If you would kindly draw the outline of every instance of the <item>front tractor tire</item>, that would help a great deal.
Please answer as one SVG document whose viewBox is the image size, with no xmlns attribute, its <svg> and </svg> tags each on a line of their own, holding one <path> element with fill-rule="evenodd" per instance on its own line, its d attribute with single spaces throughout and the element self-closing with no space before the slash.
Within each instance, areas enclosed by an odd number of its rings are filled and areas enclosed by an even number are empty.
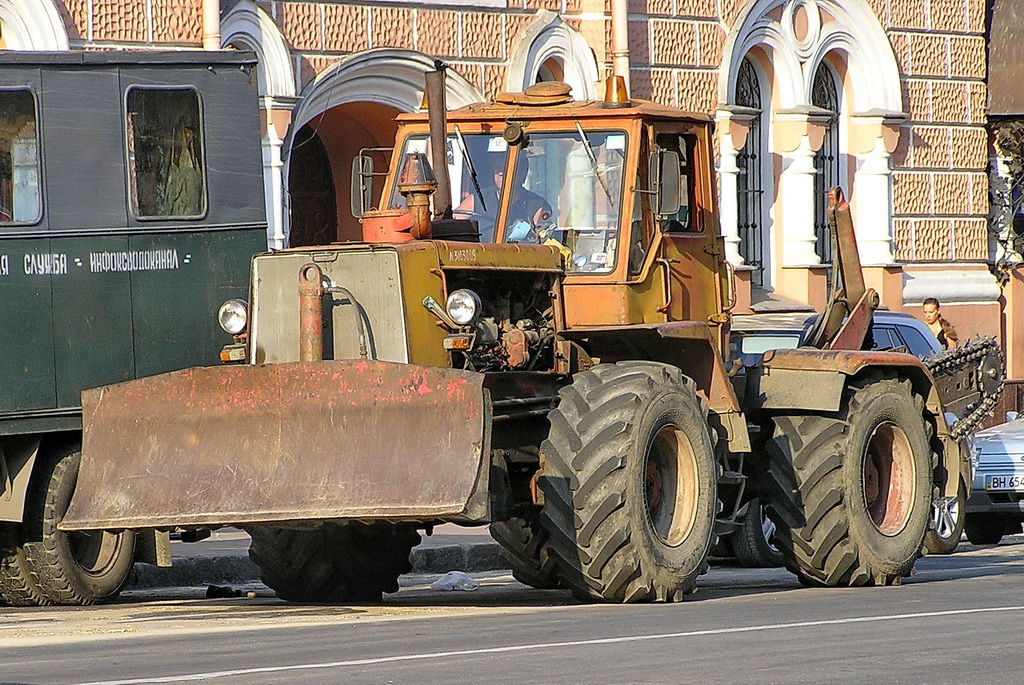
<svg viewBox="0 0 1024 685">
<path fill-rule="evenodd" d="M 420 542 L 420 536 L 412 527 L 382 522 L 365 523 L 355 521 L 343 523 L 328 522 L 311 529 L 301 529 L 251 525 L 247 530 L 251 538 L 249 556 L 258 569 L 261 580 L 283 600 L 304 603 L 375 603 L 381 601 L 383 593 L 398 592 L 398 576 L 412 570 L 409 551 Z"/>
<path fill-rule="evenodd" d="M 899 585 L 910 572 L 921 551 L 931 515 L 931 491 L 932 453 L 922 397 L 913 394 L 909 380 L 874 374 L 848 387 L 841 410 L 837 415 L 775 416 L 775 434 L 767 443 L 769 511 L 777 526 L 776 539 L 786 566 L 807 586 Z"/>
<path fill-rule="evenodd" d="M 545 499 L 540 521 L 549 534 L 548 551 L 555 559 L 564 583 L 580 599 L 605 602 L 678 601 L 695 590 L 697 576 L 707 570 L 706 558 L 714 539 L 714 519 L 720 507 L 717 498 L 717 466 L 705 407 L 695 394 L 695 385 L 676 368 L 648 361 L 599 365 L 575 377 L 573 383 L 559 391 L 560 405 L 549 414 L 551 432 L 541 447 L 543 474 L 539 481 Z"/>
<path fill-rule="evenodd" d="M 57 528 L 68 509 L 78 476 L 81 453 L 74 450 L 48 462 L 37 477 L 23 527 L 25 541 L 23 547 L 25 564 L 36 587 L 44 599 L 38 604 L 89 605 L 109 602 L 117 598 L 126 583 L 133 568 L 136 535 L 133 531 L 111 532 L 64 532 Z"/>
</svg>

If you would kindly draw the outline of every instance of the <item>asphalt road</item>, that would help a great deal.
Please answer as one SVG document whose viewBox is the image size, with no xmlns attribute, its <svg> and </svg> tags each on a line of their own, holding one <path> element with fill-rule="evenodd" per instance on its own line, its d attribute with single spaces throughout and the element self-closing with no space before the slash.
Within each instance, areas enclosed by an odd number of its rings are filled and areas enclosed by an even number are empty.
<svg viewBox="0 0 1024 685">
<path fill-rule="evenodd" d="M 989 549 L 962 545 L 954 556 L 921 559 L 917 574 L 901 587 L 830 590 L 802 588 L 786 571 L 715 567 L 702 580 L 700 592 L 681 605 L 581 605 L 563 591 L 531 591 L 502 573 L 478 575 L 483 587 L 473 592 L 441 592 L 429 590 L 430 577 L 411 577 L 383 606 L 305 606 L 282 603 L 262 586 L 250 587 L 256 597 L 207 600 L 201 588 L 134 592 L 112 607 L 0 609 L 0 683 L 175 683 L 197 681 L 216 683 L 540 683 L 1012 683 L 1024 681 L 1024 650 L 1020 649 L 1024 612 L 1024 537 L 1017 536 Z"/>
</svg>

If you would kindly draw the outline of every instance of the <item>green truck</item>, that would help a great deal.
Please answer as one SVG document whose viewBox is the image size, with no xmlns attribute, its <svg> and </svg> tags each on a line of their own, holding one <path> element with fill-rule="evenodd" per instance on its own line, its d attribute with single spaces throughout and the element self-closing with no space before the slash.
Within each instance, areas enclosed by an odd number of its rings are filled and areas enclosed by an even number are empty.
<svg viewBox="0 0 1024 685">
<path fill-rule="evenodd" d="M 226 337 L 210 314 L 225 300 L 246 296 L 250 255 L 266 248 L 266 224 L 254 55 L 236 52 L 107 52 L 7 53 L 0 57 L 0 549 L 0 598 L 9 605 L 88 604 L 116 598 L 136 560 L 169 561 L 166 532 L 61 533 L 55 525 L 68 505 L 76 481 L 82 429 L 81 390 L 216 361 Z"/>
</svg>

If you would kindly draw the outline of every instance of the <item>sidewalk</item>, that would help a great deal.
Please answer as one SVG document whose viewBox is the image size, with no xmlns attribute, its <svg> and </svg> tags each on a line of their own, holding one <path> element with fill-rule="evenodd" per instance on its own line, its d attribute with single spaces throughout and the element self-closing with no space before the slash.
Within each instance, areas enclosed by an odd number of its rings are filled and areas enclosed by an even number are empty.
<svg viewBox="0 0 1024 685">
<path fill-rule="evenodd" d="M 167 569 L 145 564 L 136 564 L 134 575 L 126 589 L 165 587 L 196 587 L 206 585 L 233 585 L 258 582 L 258 571 L 248 557 L 249 536 L 241 529 L 225 528 L 213 532 L 211 537 L 195 543 L 171 542 L 173 566 Z M 477 572 L 507 569 L 507 565 L 499 557 L 499 546 L 491 537 L 486 527 L 468 528 L 449 523 L 435 528 L 432 536 L 423 535 L 422 542 L 411 552 L 412 574 L 441 574 L 454 570 Z"/>
</svg>

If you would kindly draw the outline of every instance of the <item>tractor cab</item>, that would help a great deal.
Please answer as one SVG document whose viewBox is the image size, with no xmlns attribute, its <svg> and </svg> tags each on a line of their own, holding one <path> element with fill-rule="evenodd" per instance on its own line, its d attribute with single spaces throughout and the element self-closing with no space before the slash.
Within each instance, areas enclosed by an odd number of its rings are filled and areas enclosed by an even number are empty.
<svg viewBox="0 0 1024 685">
<path fill-rule="evenodd" d="M 712 121 L 705 115 L 686 113 L 644 101 L 627 99 L 613 77 L 604 101 L 573 101 L 566 83 L 545 83 L 446 113 L 444 149 L 446 170 L 431 164 L 430 112 L 401 115 L 394 157 L 387 174 L 374 174 L 371 155 L 357 157 L 353 166 L 354 212 L 362 218 L 366 242 L 397 242 L 425 238 L 491 243 L 554 246 L 562 256 L 567 327 L 618 326 L 695 320 L 711 326 L 721 348 L 733 296 L 717 222 L 712 163 Z M 384 175 L 383 189 L 377 195 L 372 181 Z M 419 207 L 431 226 L 416 225 Z"/>
</svg>

